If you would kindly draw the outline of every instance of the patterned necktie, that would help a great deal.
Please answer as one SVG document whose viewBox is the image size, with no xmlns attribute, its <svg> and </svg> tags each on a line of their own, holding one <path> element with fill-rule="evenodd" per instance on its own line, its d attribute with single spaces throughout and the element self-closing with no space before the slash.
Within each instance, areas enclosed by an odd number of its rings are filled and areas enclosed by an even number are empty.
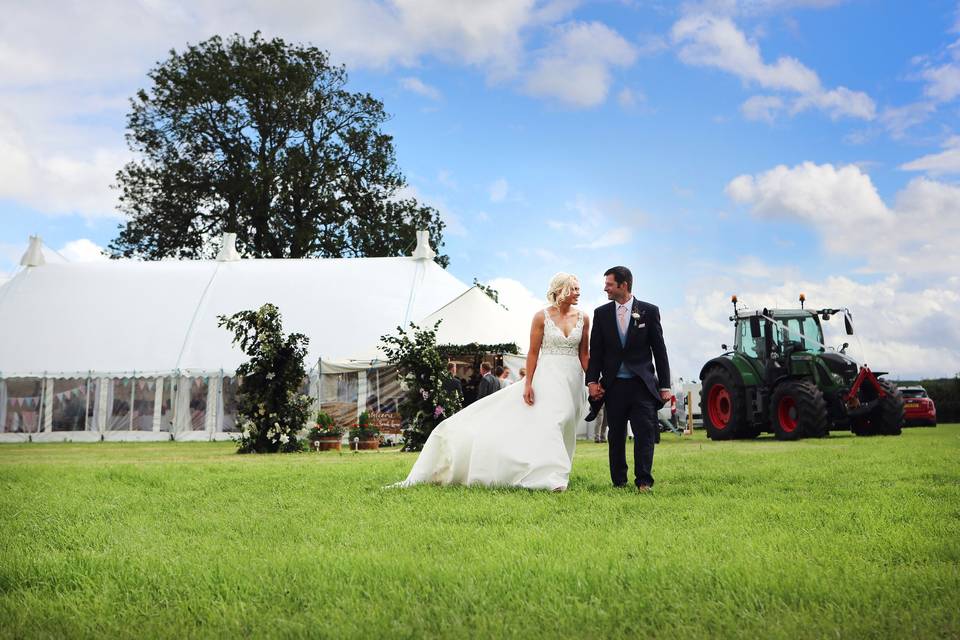
<svg viewBox="0 0 960 640">
<path fill-rule="evenodd" d="M 618 305 L 618 322 L 620 330 L 621 335 L 626 335 L 628 328 L 628 311 L 626 305 Z"/>
</svg>

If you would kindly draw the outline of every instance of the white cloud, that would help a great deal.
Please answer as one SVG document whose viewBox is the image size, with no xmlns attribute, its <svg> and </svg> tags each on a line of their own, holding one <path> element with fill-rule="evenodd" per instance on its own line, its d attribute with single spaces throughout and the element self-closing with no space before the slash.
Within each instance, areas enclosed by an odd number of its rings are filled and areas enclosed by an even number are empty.
<svg viewBox="0 0 960 640">
<path fill-rule="evenodd" d="M 632 232 L 630 228 L 626 227 L 621 227 L 603 232 L 591 241 L 574 245 L 578 249 L 596 249 L 605 248 L 627 244 L 632 240 Z"/>
<path fill-rule="evenodd" d="M 750 204 L 754 215 L 772 218 L 794 218 L 817 224 L 830 225 L 834 224 L 857 225 L 888 220 L 890 214 L 867 174 L 854 164 L 836 168 L 830 164 L 820 165 L 807 162 L 792 168 L 781 165 L 756 176 L 740 175 L 728 184 L 726 192 L 735 202 Z"/>
<path fill-rule="evenodd" d="M 79 239 L 67 242 L 58 252 L 63 258 L 70 262 L 89 262 L 104 261 L 109 259 L 105 253 L 103 248 L 90 240 L 85 238 Z"/>
<path fill-rule="evenodd" d="M 547 219 L 547 225 L 550 229 L 571 236 L 570 240 L 575 242 L 574 247 L 578 249 L 598 249 L 624 245 L 632 241 L 633 227 L 646 222 L 646 215 L 639 210 L 624 207 L 620 202 L 615 200 L 603 203 L 592 201 L 579 194 L 573 201 L 566 204 L 567 209 L 576 214 L 574 218 L 565 220 Z"/>
<path fill-rule="evenodd" d="M 926 69 L 921 74 L 928 84 L 924 89 L 924 94 L 935 101 L 943 103 L 951 101 L 960 95 L 960 65 L 953 63 Z"/>
<path fill-rule="evenodd" d="M 791 219 L 809 224 L 818 231 L 826 248 L 835 254 L 864 258 L 872 271 L 913 276 L 960 273 L 960 254 L 955 250 L 960 243 L 960 187 L 924 178 L 916 178 L 895 196 L 893 206 L 888 206 L 881 198 L 869 176 L 854 164 L 837 168 L 829 164 L 821 165 L 808 162 L 790 168 L 782 165 L 756 176 L 740 175 L 727 185 L 726 192 L 734 201 L 749 206 L 753 214 L 761 218 Z"/>
<path fill-rule="evenodd" d="M 812 107 L 820 109 L 827 113 L 831 119 L 836 120 L 842 117 L 849 117 L 872 121 L 876 116 L 876 107 L 874 101 L 864 93 L 850 90 L 845 87 L 839 87 L 829 91 L 824 91 L 802 96 L 795 101 L 793 108 L 794 113 L 799 112 Z"/>
<path fill-rule="evenodd" d="M 490 201 L 496 203 L 502 202 L 507 198 L 509 191 L 509 183 L 505 178 L 500 177 L 491 184 L 488 189 L 489 197 Z"/>
<path fill-rule="evenodd" d="M 637 102 L 637 97 L 631 89 L 627 88 L 623 88 L 617 95 L 617 101 L 620 106 L 626 109 L 636 106 Z"/>
<path fill-rule="evenodd" d="M 400 79 L 400 85 L 405 89 L 411 92 L 433 100 L 438 100 L 442 98 L 440 91 L 434 87 L 425 83 L 416 77 L 405 77 Z"/>
<path fill-rule="evenodd" d="M 769 123 L 773 123 L 777 114 L 783 109 L 784 105 L 783 100 L 779 96 L 765 95 L 758 95 L 747 99 L 740 107 L 741 112 L 746 119 L 754 121 L 763 121 Z"/>
<path fill-rule="evenodd" d="M 679 46 L 678 56 L 687 65 L 713 67 L 723 70 L 768 89 L 785 89 L 804 94 L 820 90 L 820 82 L 817 74 L 794 58 L 782 57 L 772 64 L 765 63 L 756 44 L 748 41 L 731 19 L 707 14 L 694 14 L 683 17 L 673 25 L 671 32 L 674 43 Z"/>
<path fill-rule="evenodd" d="M 831 118 L 850 117 L 870 120 L 875 117 L 875 104 L 868 95 L 842 87 L 824 89 L 817 73 L 792 57 L 784 56 L 771 63 L 765 62 L 758 45 L 750 41 L 729 17 L 707 12 L 696 12 L 684 16 L 674 24 L 671 30 L 672 41 L 678 48 L 678 55 L 685 64 L 717 68 L 737 76 L 747 84 L 755 84 L 767 90 L 795 92 L 798 96 L 791 111 L 797 113 L 812 107 L 825 111 Z M 747 118 L 770 121 L 779 108 L 770 96 L 758 96 L 748 100 L 741 108 Z"/>
<path fill-rule="evenodd" d="M 925 122 L 936 110 L 936 104 L 926 101 L 920 101 L 896 107 L 888 107 L 883 110 L 879 119 L 895 140 L 904 137 L 909 129 Z"/>
<path fill-rule="evenodd" d="M 571 22 L 556 28 L 556 39 L 542 52 L 525 82 L 526 91 L 535 96 L 555 98 L 569 105 L 583 108 L 597 106 L 606 100 L 612 81 L 612 67 L 628 67 L 634 63 L 638 55 L 636 49 L 615 31 L 598 22 L 583 23 Z"/>
<path fill-rule="evenodd" d="M 83 153 L 56 150 L 34 142 L 28 137 L 31 126 L 18 127 L 18 121 L 0 107 L 0 197 L 17 201 L 47 214 L 79 214 L 85 217 L 118 217 L 116 194 L 110 189 L 115 173 L 128 158 L 128 154 L 119 149 L 104 148 L 93 145 Z"/>
<path fill-rule="evenodd" d="M 944 143 L 945 151 L 924 156 L 900 166 L 900 169 L 910 171 L 924 171 L 932 175 L 955 174 L 960 173 L 960 136 L 952 136 Z"/>
</svg>

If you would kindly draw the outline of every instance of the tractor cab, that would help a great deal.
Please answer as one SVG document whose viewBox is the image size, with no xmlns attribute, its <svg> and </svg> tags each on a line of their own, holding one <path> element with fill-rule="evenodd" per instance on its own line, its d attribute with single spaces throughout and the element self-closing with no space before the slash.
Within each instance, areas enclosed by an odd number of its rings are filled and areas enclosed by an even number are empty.
<svg viewBox="0 0 960 640">
<path fill-rule="evenodd" d="M 738 311 L 735 321 L 736 327 L 734 350 L 750 359 L 765 359 L 802 351 L 820 353 L 824 351 L 824 338 L 819 316 L 815 312 L 799 309 L 784 310 Z"/>
</svg>

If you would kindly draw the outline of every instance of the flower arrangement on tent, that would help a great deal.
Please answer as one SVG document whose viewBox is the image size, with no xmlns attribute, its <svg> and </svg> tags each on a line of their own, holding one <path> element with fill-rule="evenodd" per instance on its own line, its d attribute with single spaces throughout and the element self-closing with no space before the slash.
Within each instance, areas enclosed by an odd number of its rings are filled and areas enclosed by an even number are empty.
<svg viewBox="0 0 960 640">
<path fill-rule="evenodd" d="M 219 316 L 219 325 L 234 333 L 234 341 L 250 359 L 237 367 L 237 375 L 243 379 L 237 397 L 239 421 L 242 431 L 238 443 L 238 453 L 298 452 L 304 447 L 298 435 L 308 421 L 310 398 L 300 393 L 300 388 L 306 372 L 303 364 L 309 339 L 300 333 L 283 334 L 281 315 L 277 306 L 268 303 L 256 310 L 242 311 L 231 316 Z"/>
<path fill-rule="evenodd" d="M 364 411 L 360 415 L 356 424 L 349 432 L 349 437 L 352 441 L 355 437 L 361 440 L 368 440 L 380 437 L 380 429 L 372 423 L 368 412 Z"/>
<path fill-rule="evenodd" d="M 344 430 L 341 426 L 337 425 L 333 418 L 328 414 L 324 412 L 318 412 L 315 423 L 309 430 L 307 436 L 310 441 L 314 442 L 321 439 L 336 438 L 341 438 Z"/>
<path fill-rule="evenodd" d="M 432 431 L 441 421 L 461 408 L 460 398 L 455 392 L 445 390 L 442 383 L 450 377 L 446 367 L 446 359 L 437 347 L 436 334 L 439 321 L 430 330 L 410 323 L 410 334 L 400 327 L 396 336 L 382 336 L 380 349 L 385 353 L 391 363 L 397 365 L 406 391 L 399 405 L 404 437 L 404 451 L 420 451 Z"/>
</svg>

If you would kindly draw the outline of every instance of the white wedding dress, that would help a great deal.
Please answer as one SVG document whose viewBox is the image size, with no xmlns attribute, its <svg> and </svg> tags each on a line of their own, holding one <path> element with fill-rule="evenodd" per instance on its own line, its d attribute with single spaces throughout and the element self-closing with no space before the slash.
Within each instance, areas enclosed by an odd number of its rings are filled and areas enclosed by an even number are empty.
<svg viewBox="0 0 960 640">
<path fill-rule="evenodd" d="M 582 312 L 569 336 L 565 336 L 545 310 L 544 337 L 533 380 L 534 403 L 531 407 L 523 401 L 524 383 L 513 384 L 474 403 L 439 424 L 431 434 L 406 480 L 392 486 L 405 487 L 423 483 L 504 486 L 554 490 L 567 488 L 574 453 L 576 427 L 585 414 L 586 392 L 583 372 L 578 355 L 584 325 Z"/>
</svg>

